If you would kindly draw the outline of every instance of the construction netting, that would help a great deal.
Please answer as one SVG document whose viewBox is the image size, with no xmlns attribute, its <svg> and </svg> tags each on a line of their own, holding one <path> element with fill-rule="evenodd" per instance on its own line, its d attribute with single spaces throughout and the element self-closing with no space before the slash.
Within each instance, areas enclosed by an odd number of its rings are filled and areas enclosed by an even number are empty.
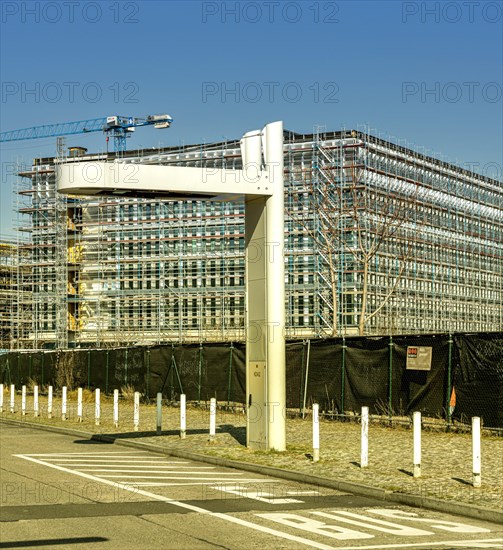
<svg viewBox="0 0 503 550">
<path fill-rule="evenodd" d="M 357 337 L 343 339 L 288 341 L 286 348 L 287 408 L 301 411 L 317 402 L 325 415 L 340 416 L 359 412 L 362 406 L 369 406 L 371 413 L 393 417 L 409 415 L 418 410 L 426 416 L 466 422 L 473 416 L 480 416 L 487 427 L 503 427 L 503 332 L 475 334 L 401 336 L 374 338 Z M 189 401 L 206 401 L 214 396 L 219 402 L 246 403 L 245 347 L 243 343 L 204 344 L 47 351 L 15 351 L 0 355 L 0 380 L 5 384 L 30 384 L 98 388 L 107 393 L 129 386 L 151 398 L 159 392 L 167 399 L 175 400 L 183 392 Z"/>
</svg>

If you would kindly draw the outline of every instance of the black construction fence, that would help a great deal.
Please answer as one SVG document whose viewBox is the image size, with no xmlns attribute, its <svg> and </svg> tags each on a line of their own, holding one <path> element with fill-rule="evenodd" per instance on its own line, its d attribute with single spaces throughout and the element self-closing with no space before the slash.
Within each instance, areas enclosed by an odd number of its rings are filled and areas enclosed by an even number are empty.
<svg viewBox="0 0 503 550">
<path fill-rule="evenodd" d="M 382 337 L 355 337 L 339 339 L 292 341 L 286 344 L 287 407 L 301 413 L 317 401 L 324 416 L 342 416 L 360 413 L 362 405 L 370 407 L 370 412 L 391 417 L 408 416 L 419 410 L 424 416 L 467 423 L 472 416 L 481 416 L 486 427 L 503 428 L 503 332 L 470 334 L 447 334 Z M 18 386 L 35 382 L 42 386 L 99 388 L 107 394 L 130 385 L 150 399 L 160 391 L 166 399 L 175 400 L 183 392 L 190 401 L 206 401 L 215 396 L 218 402 L 245 404 L 246 400 L 245 347 L 243 343 L 196 344 L 57 351 L 14 351 L 0 355 L 0 381 Z M 431 362 L 427 371 L 410 368 L 408 357 L 415 348 L 431 348 Z"/>
</svg>

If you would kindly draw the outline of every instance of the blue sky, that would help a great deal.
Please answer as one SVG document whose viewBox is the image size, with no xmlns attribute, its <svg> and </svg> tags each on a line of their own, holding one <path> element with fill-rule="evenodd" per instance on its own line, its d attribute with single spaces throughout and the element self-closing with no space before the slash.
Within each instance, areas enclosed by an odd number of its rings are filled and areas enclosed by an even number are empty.
<svg viewBox="0 0 503 550">
<path fill-rule="evenodd" d="M 170 130 L 139 129 L 129 142 L 128 148 L 149 147 L 235 138 L 270 121 L 283 120 L 286 128 L 310 134 L 317 124 L 329 130 L 367 125 L 375 132 L 427 152 L 501 179 L 502 163 L 503 2 L 499 1 L 459 2 L 342 1 L 268 2 L 173 1 L 101 2 L 7 1 L 1 2 L 1 129 L 7 130 L 116 114 L 134 116 L 168 112 L 175 120 Z M 13 164 L 19 159 L 28 163 L 35 157 L 55 154 L 55 138 L 1 144 L 2 171 L 0 236 L 13 235 Z M 84 145 L 94 152 L 106 149 L 103 135 L 67 136 L 67 145 Z"/>
</svg>

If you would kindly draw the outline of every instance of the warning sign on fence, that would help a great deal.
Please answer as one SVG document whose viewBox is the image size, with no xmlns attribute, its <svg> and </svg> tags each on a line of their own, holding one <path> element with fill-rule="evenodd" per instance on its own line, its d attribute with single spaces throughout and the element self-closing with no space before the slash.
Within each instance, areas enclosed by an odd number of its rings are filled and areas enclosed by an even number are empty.
<svg viewBox="0 0 503 550">
<path fill-rule="evenodd" d="M 431 371 L 432 347 L 420 346 L 407 346 L 407 352 L 406 369 L 412 370 Z"/>
</svg>

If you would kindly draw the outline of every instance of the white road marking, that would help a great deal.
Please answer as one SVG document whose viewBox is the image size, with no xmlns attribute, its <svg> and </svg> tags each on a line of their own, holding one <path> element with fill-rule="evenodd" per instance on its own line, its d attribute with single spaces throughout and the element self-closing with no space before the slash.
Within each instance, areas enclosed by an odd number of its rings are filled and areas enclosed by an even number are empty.
<svg viewBox="0 0 503 550">
<path fill-rule="evenodd" d="M 150 456 L 144 453 L 133 460 L 122 460 L 134 458 L 124 454 L 117 456 L 105 454 L 95 454 L 93 459 L 87 454 L 84 459 L 80 454 L 66 454 L 62 457 L 60 453 L 42 455 L 44 461 L 78 471 L 91 473 L 102 479 L 116 479 L 122 482 L 130 481 L 136 485 L 144 483 L 151 483 L 151 486 L 161 486 L 180 485 L 225 484 L 230 483 L 234 485 L 237 476 L 242 483 L 244 473 L 238 472 L 224 472 L 216 470 L 216 466 L 199 466 L 187 461 L 170 461 L 162 457 L 156 457 L 155 461 L 150 460 Z M 180 483 L 158 481 L 154 480 L 173 480 L 180 481 Z M 261 480 L 256 478 L 247 480 L 248 483 Z M 28 456 L 41 456 L 29 454 Z"/>
<path fill-rule="evenodd" d="M 255 514 L 256 516 L 311 533 L 340 540 L 344 540 L 368 538 L 374 538 L 374 535 L 363 533 L 337 525 L 329 524 L 297 514 L 285 512 L 267 513 Z M 332 514 L 322 512 L 310 511 L 311 514 L 329 518 L 338 521 L 345 521 L 340 515 L 354 516 L 367 520 L 360 522 L 348 522 L 371 529 L 375 529 L 402 536 L 408 536 L 415 534 L 409 532 L 410 528 L 399 524 L 393 524 L 389 522 L 381 522 L 388 524 L 383 528 L 380 524 L 372 525 L 367 522 L 376 522 L 375 518 L 343 511 L 338 511 Z M 404 543 L 368 545 L 364 546 L 338 547 L 338 550 L 351 550 L 392 549 L 422 547 L 452 546 L 453 541 L 428 541 L 424 543 Z M 447 525 L 453 530 L 452 526 L 456 526 L 457 532 L 491 532 L 484 528 L 475 527 L 471 525 L 429 518 L 416 518 L 417 514 L 402 512 L 407 516 L 414 516 L 409 518 L 398 516 L 402 519 L 419 519 L 429 523 L 430 527 L 443 528 Z M 500 547 L 503 542 L 501 538 L 495 539 L 454 541 L 459 545 L 475 547 L 479 544 L 490 544 L 499 543 Z M 365 512 L 375 513 L 388 512 L 401 514 L 401 510 L 369 509 Z M 413 529 L 421 532 L 416 534 L 424 536 L 430 536 L 435 534 L 431 532 Z M 394 526 L 393 531 L 387 527 Z"/>
<path fill-rule="evenodd" d="M 303 501 L 291 498 L 278 498 L 269 493 L 239 486 L 214 486 L 213 489 L 228 493 L 237 495 L 243 498 L 247 498 L 267 503 L 281 505 L 279 504 L 302 503 Z"/>
<path fill-rule="evenodd" d="M 318 516 L 342 522 L 372 530 L 376 530 L 382 532 L 399 536 L 416 536 L 433 535 L 433 532 L 393 523 L 349 512 L 341 511 L 336 511 L 333 513 L 318 512 L 316 511 L 312 513 Z"/>
<path fill-rule="evenodd" d="M 336 547 L 336 550 L 395 550 L 403 548 L 427 548 L 449 546 L 461 546 L 473 548 L 501 548 L 503 541 L 503 539 L 485 539 L 487 540 L 448 541 L 436 542 L 412 543 L 388 544 L 369 545 L 361 546 Z M 478 546 L 482 544 L 490 544 L 493 546 Z M 335 550 L 335 546 L 331 548 Z"/>
<path fill-rule="evenodd" d="M 29 456 L 64 456 L 73 457 L 71 456 L 93 458 L 91 457 L 100 458 L 98 457 L 107 458 L 109 457 L 114 458 L 134 458 L 133 455 L 137 455 L 141 454 L 145 456 L 145 451 L 133 451 L 125 455 L 123 451 L 116 451 L 118 452 L 96 453 L 34 453 Z"/>
<path fill-rule="evenodd" d="M 503 544 L 503 540 L 500 539 L 499 541 L 492 541 L 494 542 L 488 541 L 469 541 L 471 548 L 502 548 Z M 457 543 L 455 542 L 452 543 L 452 546 L 462 546 L 466 547 L 467 543 L 463 541 L 458 541 Z"/>
<path fill-rule="evenodd" d="M 56 458 L 51 459 L 45 459 L 49 462 L 56 462 L 68 464 L 70 465 L 78 463 L 86 464 L 99 462 L 103 462 L 103 459 L 78 459 Z M 170 462 L 164 460 L 127 460 L 119 459 L 121 460 L 109 459 L 106 460 L 107 463 L 141 464 L 165 464 Z"/>
<path fill-rule="evenodd" d="M 421 543 L 382 544 L 362 546 L 335 547 L 288 533 L 223 513 L 215 512 L 181 501 L 137 488 L 141 483 L 133 482 L 129 483 L 110 480 L 72 469 L 67 468 L 49 461 L 37 459 L 32 455 L 14 455 L 15 457 L 33 462 L 65 473 L 74 475 L 148 498 L 166 503 L 171 505 L 215 518 L 277 537 L 322 550 L 376 550 L 385 549 L 394 550 L 404 548 L 428 548 L 450 546 L 469 546 L 475 548 L 500 548 L 503 542 L 502 538 L 446 541 L 432 541 Z M 472 532 L 469 528 L 480 529 L 473 526 L 435 519 L 417 518 L 417 514 L 412 514 L 398 510 L 376 509 L 375 513 L 400 519 L 420 520 L 429 522 L 431 527 L 443 528 L 447 530 L 456 530 L 461 525 L 465 525 Z M 319 535 L 327 536 L 327 529 L 333 528 L 333 532 L 352 531 L 338 526 L 328 526 L 324 523 L 314 520 L 309 520 L 316 523 L 315 527 L 321 526 Z M 306 524 L 306 518 L 293 514 L 294 518 L 292 527 L 299 527 L 299 521 Z M 354 531 L 356 538 L 372 538 L 374 536 Z M 256 479 L 251 482 L 277 482 L 276 480 Z M 215 480 L 209 483 L 193 483 L 199 485 L 215 485 Z M 284 516 L 289 514 L 271 514 Z M 368 512 L 375 512 L 369 508 Z M 263 514 L 256 514 L 259 518 Z M 266 513 L 263 517 L 271 515 Z M 240 479 L 240 483 L 246 480 Z"/>
<path fill-rule="evenodd" d="M 153 482 L 136 482 L 135 480 L 134 485 L 137 486 L 153 486 L 151 487 L 160 486 L 189 486 L 193 485 L 197 486 L 206 485 L 213 485 L 216 481 L 204 482 L 193 482 L 175 483 Z M 256 485 L 257 481 L 260 481 L 260 483 L 277 483 L 277 480 L 258 480 L 257 478 L 245 479 L 242 478 L 239 480 L 240 484 L 244 484 L 248 483 Z M 232 487 L 236 484 L 232 481 L 226 482 L 222 480 L 222 484 L 230 483 Z"/>
<path fill-rule="evenodd" d="M 108 472 L 115 473 L 113 472 L 128 473 L 176 473 L 200 473 L 197 471 L 192 471 L 184 469 L 176 470 L 171 467 L 159 467 L 154 470 L 143 470 L 143 467 L 135 469 L 122 469 L 92 468 L 87 468 L 85 469 L 81 468 L 80 471 L 91 472 Z M 210 473 L 205 469 L 202 473 Z M 212 467 L 207 469 L 213 469 Z M 219 472 L 214 472 L 217 474 Z M 203 468 L 200 469 L 203 470 Z"/>
<path fill-rule="evenodd" d="M 98 476 L 101 479 L 106 479 L 110 478 L 117 479 L 176 479 L 184 480 L 185 479 L 190 480 L 194 480 L 193 476 L 188 477 L 174 476 L 152 476 L 142 475 L 138 476 L 124 475 L 102 475 Z M 199 477 L 196 479 L 205 480 L 213 480 L 214 483 L 228 479 L 225 477 L 219 478 L 215 476 L 209 477 Z M 234 475 L 244 475 L 242 474 L 226 474 L 222 473 L 221 476 Z"/>
<path fill-rule="evenodd" d="M 451 532 L 462 533 L 479 533 L 490 532 L 489 529 L 478 527 L 463 523 L 443 520 L 437 520 L 426 518 L 420 518 L 417 514 L 400 510 L 386 509 L 374 509 L 366 511 L 389 518 L 425 523 L 429 523 L 431 527 Z M 349 512 L 339 512 L 348 516 L 357 516 Z"/>
<path fill-rule="evenodd" d="M 322 550 L 333 550 L 333 547 L 297 536 L 286 533 L 222 513 L 212 512 L 206 509 L 150 492 L 106 479 L 102 479 L 83 472 L 68 469 L 58 465 L 43 461 L 28 455 L 13 455 L 19 458 L 26 460 L 67 473 L 75 475 L 90 480 L 98 482 L 141 495 L 151 499 L 168 503 L 172 505 L 216 518 L 277 537 L 292 541 Z"/>
</svg>

